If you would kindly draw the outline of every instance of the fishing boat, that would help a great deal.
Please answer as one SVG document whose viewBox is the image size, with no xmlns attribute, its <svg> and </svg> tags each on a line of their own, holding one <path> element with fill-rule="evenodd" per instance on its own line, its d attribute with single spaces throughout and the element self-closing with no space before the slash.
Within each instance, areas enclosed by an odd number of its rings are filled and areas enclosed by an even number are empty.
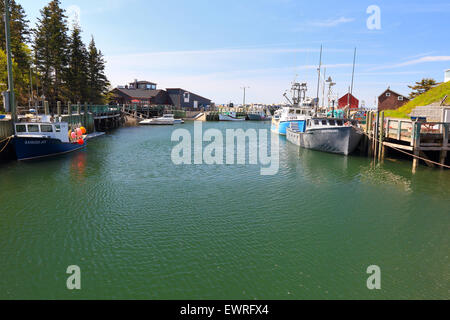
<svg viewBox="0 0 450 320">
<path fill-rule="evenodd" d="M 69 127 L 67 122 L 52 122 L 44 120 L 45 121 L 33 122 L 18 122 L 14 124 L 15 134 L 12 140 L 15 150 L 17 158 L 20 161 L 36 159 L 68 153 L 76 151 L 86 147 L 86 135 L 79 135 L 75 138 L 69 136 Z"/>
<path fill-rule="evenodd" d="M 250 110 L 247 115 L 249 121 L 265 121 L 270 120 L 270 118 L 264 110 Z"/>
<path fill-rule="evenodd" d="M 164 114 L 163 117 L 148 119 L 139 122 L 140 125 L 174 125 L 175 123 L 174 115 L 172 114 Z"/>
<path fill-rule="evenodd" d="M 303 148 L 338 154 L 347 155 L 351 154 L 357 147 L 363 135 L 362 131 L 358 126 L 358 122 L 354 120 L 329 118 L 312 117 L 306 121 L 305 126 L 299 126 L 298 124 L 293 122 L 287 129 L 287 140 Z"/>
<path fill-rule="evenodd" d="M 219 121 L 244 121 L 247 120 L 243 117 L 237 117 L 237 116 L 236 112 L 225 112 L 227 113 L 219 114 Z"/>
</svg>

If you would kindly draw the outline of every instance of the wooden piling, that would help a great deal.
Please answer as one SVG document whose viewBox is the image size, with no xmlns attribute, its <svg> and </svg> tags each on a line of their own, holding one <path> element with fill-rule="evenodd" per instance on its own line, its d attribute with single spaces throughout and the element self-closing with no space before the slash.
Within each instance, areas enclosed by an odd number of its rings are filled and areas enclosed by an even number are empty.
<svg viewBox="0 0 450 320">
<path fill-rule="evenodd" d="M 376 122 L 374 127 L 373 142 L 373 155 L 374 159 L 377 159 L 378 151 L 378 146 L 379 130 L 380 116 L 380 112 L 377 112 L 376 115 Z"/>
<path fill-rule="evenodd" d="M 49 115 L 49 103 L 48 101 L 44 101 L 44 113 L 45 115 Z"/>
<path fill-rule="evenodd" d="M 419 122 L 414 122 L 413 125 L 413 133 L 412 146 L 414 151 L 413 151 L 415 156 L 413 159 L 413 164 L 412 169 L 413 173 L 415 173 L 418 167 L 419 163 L 419 159 L 417 158 L 420 154 L 420 143 L 421 127 L 421 123 Z"/>
<path fill-rule="evenodd" d="M 443 138 L 442 149 L 440 153 L 440 163 L 441 165 L 445 165 L 445 160 L 447 156 L 448 151 L 446 150 L 448 146 L 449 134 L 449 124 L 445 123 L 444 125 L 443 123 Z M 441 170 L 445 169 L 443 168 L 445 167 L 441 166 Z"/>
<path fill-rule="evenodd" d="M 384 154 L 384 147 L 383 143 L 384 137 L 384 112 L 383 110 L 380 114 L 379 130 L 379 142 L 378 157 L 378 161 L 382 162 L 384 159 L 383 160 Z"/>
</svg>

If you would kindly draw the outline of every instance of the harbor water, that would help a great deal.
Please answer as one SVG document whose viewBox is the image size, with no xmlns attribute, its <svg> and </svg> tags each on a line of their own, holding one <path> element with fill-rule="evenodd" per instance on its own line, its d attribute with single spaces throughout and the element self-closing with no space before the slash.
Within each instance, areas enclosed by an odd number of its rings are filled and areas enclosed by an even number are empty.
<svg viewBox="0 0 450 320">
<path fill-rule="evenodd" d="M 192 121 L 181 126 L 121 128 L 91 141 L 83 151 L 49 159 L 22 163 L 10 162 L 0 165 L 0 299 L 422 299 L 450 299 L 450 172 L 421 167 L 413 176 L 409 161 L 396 160 L 374 165 L 370 159 L 357 156 L 348 157 L 300 149 L 280 138 L 280 165 L 278 175 L 262 176 L 258 165 L 174 165 L 171 159 L 172 148 L 171 133 L 177 128 L 195 129 Z M 224 132 L 228 128 L 270 129 L 270 123 L 255 122 L 233 123 L 203 123 L 204 128 L 216 128 Z M 81 290 L 68 291 L 66 268 L 75 264 L 81 268 Z M 381 268 L 381 290 L 368 290 L 366 268 L 375 264 Z"/>
</svg>

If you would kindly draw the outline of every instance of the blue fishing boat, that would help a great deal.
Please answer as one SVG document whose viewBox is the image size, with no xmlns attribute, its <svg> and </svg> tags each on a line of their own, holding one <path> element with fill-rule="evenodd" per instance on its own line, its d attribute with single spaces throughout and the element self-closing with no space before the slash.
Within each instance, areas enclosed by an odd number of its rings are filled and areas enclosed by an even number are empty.
<svg viewBox="0 0 450 320">
<path fill-rule="evenodd" d="M 68 123 L 64 122 L 35 122 L 23 123 L 19 122 L 15 124 L 15 135 L 12 141 L 14 146 L 17 158 L 19 161 L 35 159 L 63 154 L 79 150 L 86 147 L 86 136 L 78 137 L 74 139 L 70 138 L 69 135 Z"/>
<path fill-rule="evenodd" d="M 307 83 L 293 83 L 291 90 L 292 92 L 292 101 L 284 95 L 291 105 L 281 107 L 280 109 L 276 111 L 272 119 L 271 131 L 281 135 L 286 135 L 287 128 L 294 124 L 300 128 L 304 128 L 307 120 L 316 114 L 315 109 L 315 100 L 306 97 L 307 87 Z"/>
</svg>

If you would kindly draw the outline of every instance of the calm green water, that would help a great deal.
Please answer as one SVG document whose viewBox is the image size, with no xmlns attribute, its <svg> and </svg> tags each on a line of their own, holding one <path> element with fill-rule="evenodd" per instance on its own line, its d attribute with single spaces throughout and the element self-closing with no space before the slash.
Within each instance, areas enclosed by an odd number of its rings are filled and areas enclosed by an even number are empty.
<svg viewBox="0 0 450 320">
<path fill-rule="evenodd" d="M 341 156 L 299 149 L 282 138 L 280 142 L 280 171 L 276 176 L 260 176 L 260 166 L 173 165 L 170 156 L 174 144 L 170 140 L 173 127 L 123 128 L 92 141 L 84 151 L 44 161 L 21 163 L 13 162 L 0 166 L 0 299 L 338 299 L 373 299 L 450 298 L 450 172 L 421 168 L 415 176 L 411 174 L 409 161 L 385 162 L 384 166 L 373 166 L 367 158 Z M 74 292 L 66 289 L 66 267 L 80 265 L 82 290 Z M 382 290 L 369 291 L 366 286 L 367 266 L 380 265 Z M 270 124 L 246 123 L 206 123 L 204 128 L 268 128 Z M 186 123 L 183 128 L 193 129 L 193 123 Z"/>
</svg>

